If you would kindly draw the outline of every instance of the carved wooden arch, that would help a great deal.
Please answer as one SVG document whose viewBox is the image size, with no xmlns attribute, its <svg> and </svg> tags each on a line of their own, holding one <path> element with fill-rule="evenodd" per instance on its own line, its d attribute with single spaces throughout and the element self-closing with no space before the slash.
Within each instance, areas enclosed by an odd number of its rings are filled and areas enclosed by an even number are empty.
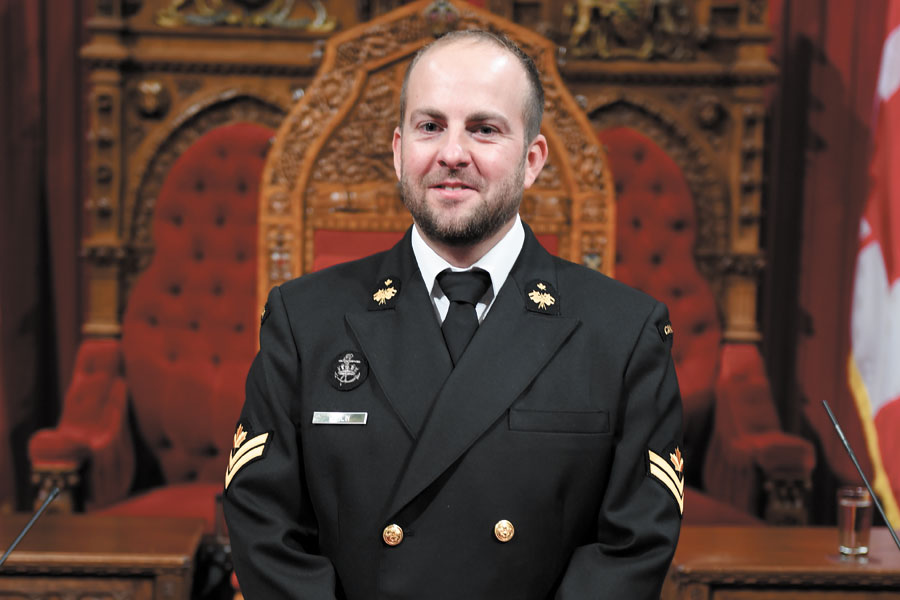
<svg viewBox="0 0 900 600">
<path fill-rule="evenodd" d="M 727 177 L 716 158 L 716 150 L 697 135 L 689 132 L 676 117 L 664 108 L 638 94 L 629 93 L 591 105 L 587 108 L 587 114 L 598 131 L 609 127 L 624 126 L 632 128 L 647 136 L 672 158 L 684 175 L 694 201 L 697 221 L 697 237 L 694 250 L 695 259 L 701 272 L 713 287 L 721 310 L 722 306 L 720 257 L 728 252 L 731 246 L 729 224 L 733 210 L 729 201 Z"/>
<path fill-rule="evenodd" d="M 754 238 L 751 252 L 747 252 L 746 229 L 755 226 L 754 215 L 759 211 L 744 193 L 744 181 L 753 181 L 752 170 L 744 170 L 745 159 L 740 174 L 732 172 L 735 163 L 730 139 L 745 128 L 744 119 L 757 119 L 754 108 L 724 108 L 735 103 L 720 95 L 708 92 L 697 96 L 691 110 L 671 106 L 657 94 L 647 94 L 635 88 L 601 93 L 583 100 L 587 114 L 598 131 L 611 126 L 629 126 L 649 137 L 675 161 L 684 175 L 695 204 L 697 220 L 697 238 L 693 254 L 697 267 L 711 285 L 723 322 L 723 339 L 736 342 L 759 341 L 759 331 L 756 319 L 755 298 L 758 292 L 758 276 L 766 262 Z M 745 150 L 749 147 L 744 142 L 741 156 L 750 156 Z"/>
<path fill-rule="evenodd" d="M 285 109 L 270 99 L 264 99 L 243 91 L 231 89 L 211 95 L 193 104 L 190 110 L 178 115 L 169 127 L 162 128 L 142 145 L 147 157 L 139 166 L 138 176 L 134 178 L 124 197 L 123 224 L 123 246 L 127 259 L 124 263 L 122 273 L 123 292 L 120 313 L 127 303 L 128 294 L 134 281 L 149 264 L 153 256 L 152 226 L 157 198 L 170 169 L 181 155 L 193 144 L 211 130 L 226 125 L 243 122 L 257 123 L 276 130 L 284 117 Z"/>
<path fill-rule="evenodd" d="M 260 203 L 258 299 L 261 307 L 271 287 L 310 270 L 313 258 L 314 231 L 321 229 L 403 231 L 412 222 L 399 197 L 389 142 L 399 114 L 399 93 L 405 68 L 417 50 L 448 30 L 477 28 L 506 34 L 532 56 L 541 72 L 546 98 L 543 131 L 551 151 L 546 169 L 524 196 L 521 213 L 537 233 L 558 235 L 560 255 L 610 273 L 613 265 L 614 208 L 612 178 L 590 122 L 566 89 L 555 65 L 556 46 L 547 40 L 504 19 L 461 2 L 421 0 L 330 38 L 319 72 L 301 100 L 294 106 L 279 130 L 264 169 Z"/>
</svg>

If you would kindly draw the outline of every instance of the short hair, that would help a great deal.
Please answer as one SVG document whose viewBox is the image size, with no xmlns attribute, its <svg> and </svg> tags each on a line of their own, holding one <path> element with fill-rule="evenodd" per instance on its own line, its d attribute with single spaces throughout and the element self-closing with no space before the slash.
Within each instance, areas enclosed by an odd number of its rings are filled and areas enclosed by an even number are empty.
<svg viewBox="0 0 900 600">
<path fill-rule="evenodd" d="M 402 130 L 405 117 L 408 82 L 412 71 L 422 57 L 432 49 L 459 41 L 468 41 L 488 43 L 507 51 L 515 56 L 524 70 L 531 91 L 525 103 L 523 117 L 525 124 L 525 143 L 528 144 L 539 134 L 544 110 L 544 92 L 539 72 L 532 58 L 527 54 L 513 41 L 503 34 L 496 34 L 484 30 L 472 29 L 450 32 L 426 45 L 415 54 L 405 73 L 401 89 L 400 104 L 400 126 Z"/>
</svg>

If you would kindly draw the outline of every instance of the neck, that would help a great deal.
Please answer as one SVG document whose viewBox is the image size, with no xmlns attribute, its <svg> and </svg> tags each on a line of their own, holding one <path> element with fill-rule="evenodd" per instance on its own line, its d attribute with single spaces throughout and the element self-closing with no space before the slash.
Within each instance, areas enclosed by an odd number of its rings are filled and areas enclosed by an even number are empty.
<svg viewBox="0 0 900 600">
<path fill-rule="evenodd" d="M 419 230 L 425 243 L 430 247 L 441 257 L 454 267 L 461 268 L 469 268 L 486 254 L 508 233 L 515 223 L 515 217 L 489 237 L 472 245 L 460 246 L 449 245 L 432 239 Z"/>
</svg>

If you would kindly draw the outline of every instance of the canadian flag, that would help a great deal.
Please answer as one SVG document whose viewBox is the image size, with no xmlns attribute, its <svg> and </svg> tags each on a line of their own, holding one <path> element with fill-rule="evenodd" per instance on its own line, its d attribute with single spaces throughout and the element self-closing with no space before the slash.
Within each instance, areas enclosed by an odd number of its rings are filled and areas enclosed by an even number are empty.
<svg viewBox="0 0 900 600">
<path fill-rule="evenodd" d="M 900 0 L 891 0 L 888 10 L 887 33 L 883 48 L 875 100 L 874 152 L 870 166 L 870 190 L 859 228 L 859 248 L 857 256 L 851 313 L 851 354 L 849 362 L 849 383 L 861 417 L 875 474 L 874 488 L 894 529 L 900 528 L 900 512 L 897 501 L 900 497 L 900 92 Z"/>
</svg>

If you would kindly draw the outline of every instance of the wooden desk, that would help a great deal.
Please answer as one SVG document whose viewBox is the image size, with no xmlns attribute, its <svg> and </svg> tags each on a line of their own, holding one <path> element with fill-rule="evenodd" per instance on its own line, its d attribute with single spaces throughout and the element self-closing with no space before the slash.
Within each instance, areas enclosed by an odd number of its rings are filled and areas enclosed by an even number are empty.
<svg viewBox="0 0 900 600">
<path fill-rule="evenodd" d="M 0 598 L 19 597 L 34 599 L 78 598 L 152 600 L 189 600 L 190 596 L 195 555 L 203 533 L 203 521 L 192 519 L 113 517 L 47 514 L 41 517 L 0 569 Z M 31 515 L 0 516 L 0 545 L 5 551 Z"/>
<path fill-rule="evenodd" d="M 868 562 L 842 560 L 837 551 L 836 528 L 779 527 L 684 527 L 662 596 L 663 600 L 873 600 L 900 599 L 900 553 L 885 528 L 873 528 Z"/>
</svg>

